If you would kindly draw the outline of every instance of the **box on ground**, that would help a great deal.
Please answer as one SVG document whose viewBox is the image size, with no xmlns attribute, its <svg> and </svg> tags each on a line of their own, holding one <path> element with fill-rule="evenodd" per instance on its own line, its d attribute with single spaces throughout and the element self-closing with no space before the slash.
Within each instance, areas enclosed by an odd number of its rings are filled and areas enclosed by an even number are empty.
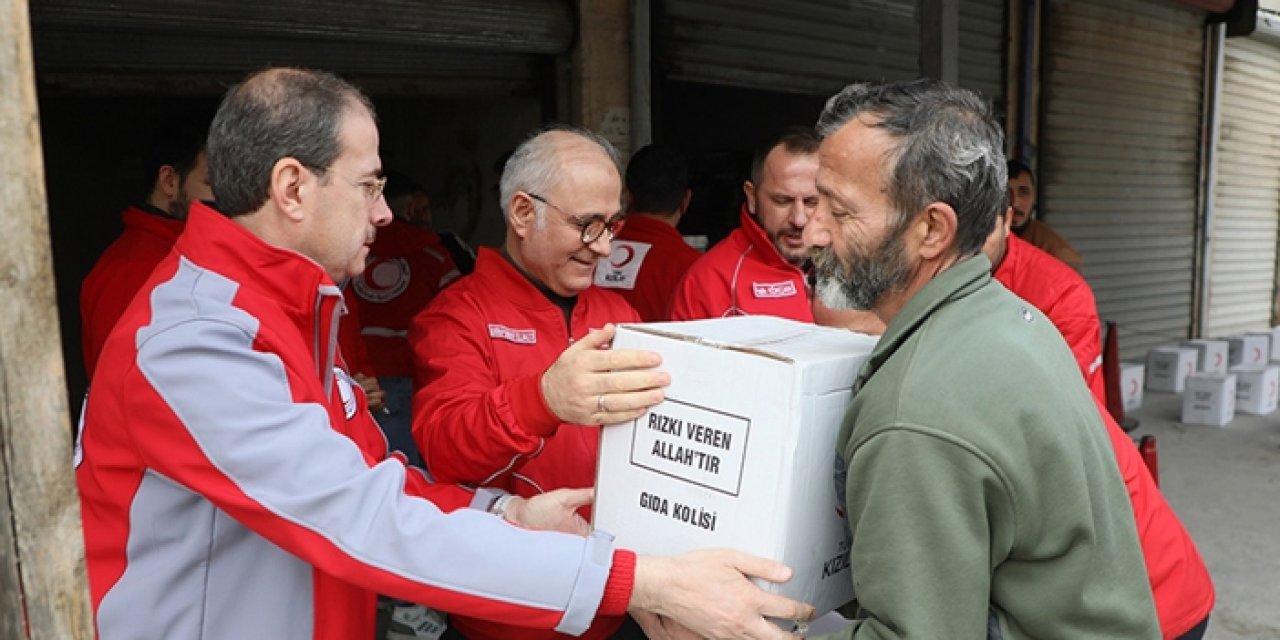
<svg viewBox="0 0 1280 640">
<path fill-rule="evenodd" d="M 1181 419 L 1182 423 L 1217 426 L 1224 426 L 1234 419 L 1236 391 L 1236 374 L 1229 373 L 1225 375 L 1209 374 L 1195 374 L 1187 378 L 1185 391 L 1183 395 Z"/>
<path fill-rule="evenodd" d="M 781 585 L 761 583 L 767 590 L 812 603 L 820 614 L 853 599 L 847 526 L 834 486 L 835 439 L 851 397 L 854 378 L 877 340 L 871 336 L 763 316 L 620 326 L 612 347 L 658 351 L 672 380 L 664 401 L 636 420 L 602 428 L 593 525 L 614 534 L 619 545 L 646 554 L 672 554 L 699 548 L 726 547 L 782 561 L 794 570 L 792 579 Z"/>
<path fill-rule="evenodd" d="M 1259 415 L 1268 415 L 1276 411 L 1280 381 L 1280 366 L 1272 365 L 1261 367 L 1236 367 L 1231 370 L 1237 376 L 1236 391 L 1236 411 Z"/>
<path fill-rule="evenodd" d="M 1144 375 L 1145 367 L 1142 363 L 1122 362 L 1120 366 L 1120 376 L 1121 394 L 1125 411 L 1135 410 L 1141 407 L 1143 396 Z"/>
<path fill-rule="evenodd" d="M 1184 347 L 1157 347 L 1149 350 L 1146 366 L 1146 386 L 1148 390 L 1179 393 L 1183 391 L 1186 378 L 1194 373 L 1197 367 L 1198 353 L 1196 349 Z"/>
<path fill-rule="evenodd" d="M 1198 365 L 1197 370 L 1204 373 L 1219 374 L 1228 374 L 1230 346 L 1229 340 L 1195 339 L 1182 343 L 1183 347 L 1196 349 L 1198 353 Z"/>
<path fill-rule="evenodd" d="M 1270 333 L 1247 333 L 1242 335 L 1229 338 L 1229 363 L 1231 367 L 1240 366 L 1260 366 L 1268 364 L 1270 351 Z"/>
</svg>

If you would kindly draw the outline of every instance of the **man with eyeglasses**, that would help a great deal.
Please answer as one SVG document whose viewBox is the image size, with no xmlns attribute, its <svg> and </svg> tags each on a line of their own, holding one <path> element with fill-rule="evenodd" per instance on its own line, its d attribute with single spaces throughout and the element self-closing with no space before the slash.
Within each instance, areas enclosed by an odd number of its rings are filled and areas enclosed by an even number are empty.
<svg viewBox="0 0 1280 640">
<path fill-rule="evenodd" d="M 724 552 L 645 558 L 614 547 L 607 533 L 590 533 L 572 509 L 591 500 L 589 489 L 556 491 L 530 499 L 433 482 L 389 453 L 335 342 L 343 298 L 335 282 L 361 273 L 376 228 L 388 223 L 373 107 L 359 90 L 327 73 L 277 67 L 255 74 L 229 91 L 213 121 L 208 141 L 210 178 L 218 209 L 194 203 L 184 232 L 124 313 L 102 350 L 99 375 L 87 400 L 75 457 L 96 634 L 101 638 L 261 638 L 346 640 L 374 636 L 376 593 L 465 614 L 581 634 L 595 616 L 633 609 L 671 615 L 701 634 L 722 637 L 740 628 L 759 638 L 787 638 L 761 616 L 805 617 L 812 609 L 762 592 L 743 579 L 743 571 L 781 581 L 789 572 L 777 563 Z M 701 595 L 727 583 L 720 601 Z"/>
<path fill-rule="evenodd" d="M 622 226 L 620 164 L 614 148 L 600 136 L 585 130 L 556 127 L 534 134 L 517 147 L 504 166 L 499 191 L 508 227 L 501 250 L 481 249 L 475 271 L 446 289 L 414 322 L 411 332 L 419 390 L 415 393 L 414 433 L 428 466 L 438 480 L 496 487 L 527 498 L 560 487 L 586 487 L 594 484 L 600 426 L 633 419 L 661 400 L 670 376 L 654 368 L 661 362 L 656 353 L 606 349 L 615 333 L 613 323 L 639 321 L 639 316 L 618 294 L 592 285 L 596 263 L 610 254 L 612 236 Z M 553 633 L 494 623 L 453 615 L 449 637 L 476 640 L 526 640 L 559 637 Z M 620 616 L 601 617 L 582 638 L 610 638 L 624 622 Z M 629 622 L 622 633 L 638 633 Z"/>
</svg>

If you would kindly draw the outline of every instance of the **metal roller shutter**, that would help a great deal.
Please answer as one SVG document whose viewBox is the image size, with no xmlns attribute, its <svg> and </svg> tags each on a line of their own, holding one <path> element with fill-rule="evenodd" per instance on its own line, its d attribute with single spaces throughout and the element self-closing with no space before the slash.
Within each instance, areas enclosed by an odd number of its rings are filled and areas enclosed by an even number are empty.
<svg viewBox="0 0 1280 640">
<path fill-rule="evenodd" d="M 998 112 L 1003 110 L 1005 97 L 1006 0 L 960 0 L 959 41 L 959 85 L 978 91 L 987 99 L 993 102 Z"/>
<path fill-rule="evenodd" d="M 666 0 L 660 3 L 655 33 L 662 43 L 656 60 L 668 79 L 717 85 L 827 96 L 850 82 L 905 79 L 919 75 L 919 30 L 915 3 L 892 0 L 851 0 L 841 3 L 801 0 L 782 3 L 769 0 Z"/>
<path fill-rule="evenodd" d="M 433 2 L 380 3 L 379 9 L 337 0 L 285 0 L 265 3 L 240 0 L 120 0 L 107 3 L 82 0 L 43 0 L 30 6 L 37 71 L 44 86 L 77 90 L 129 92 L 136 86 L 163 83 L 167 91 L 220 93 L 225 83 L 263 66 L 285 64 L 322 68 L 364 81 L 383 79 L 414 93 L 469 94 L 528 90 L 535 80 L 537 57 L 567 52 L 575 35 L 574 12 L 568 0 L 441 0 Z"/>
<path fill-rule="evenodd" d="M 1280 47 L 1252 38 L 1231 38 L 1225 42 L 1221 115 L 1217 145 L 1217 177 L 1215 181 L 1209 248 L 1208 311 L 1205 326 L 1205 335 L 1220 336 L 1271 327 L 1276 264 L 1276 246 L 1280 204 L 1280 103 L 1275 100 L 1276 83 L 1280 78 Z"/>
<path fill-rule="evenodd" d="M 1134 0 L 1120 4 L 1103 0 L 1050 0 L 1045 20 L 1043 103 L 1039 201 L 1042 217 L 1066 237 L 1084 257 L 1084 275 L 1095 291 L 1101 318 L 1119 323 L 1121 357 L 1140 357 L 1151 347 L 1188 338 L 1192 321 L 1199 137 L 1203 67 L 1203 12 L 1162 0 Z"/>
</svg>

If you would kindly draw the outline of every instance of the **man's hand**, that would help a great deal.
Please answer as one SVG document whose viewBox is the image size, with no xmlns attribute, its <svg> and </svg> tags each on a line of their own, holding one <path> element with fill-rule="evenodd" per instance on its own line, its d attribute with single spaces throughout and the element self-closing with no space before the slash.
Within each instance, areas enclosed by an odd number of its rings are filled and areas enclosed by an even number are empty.
<svg viewBox="0 0 1280 640">
<path fill-rule="evenodd" d="M 610 424 L 632 420 L 643 414 L 648 408 L 661 402 L 664 397 L 662 389 L 670 383 L 670 374 L 653 369 L 661 363 L 661 357 L 654 352 L 634 350 L 612 350 L 608 348 L 615 333 L 615 325 L 609 324 L 602 329 L 591 331 L 564 351 L 542 376 L 541 391 L 548 406 L 557 417 L 566 422 L 581 425 Z"/>
<path fill-rule="evenodd" d="M 550 530 L 585 536 L 590 533 L 590 525 L 575 511 L 580 507 L 591 504 L 594 498 L 594 491 L 591 487 L 579 489 L 558 489 L 530 498 L 514 497 L 507 506 L 504 515 L 508 521 L 526 528 L 538 530 Z"/>
<path fill-rule="evenodd" d="M 381 389 L 380 385 L 376 377 L 369 376 L 359 373 L 355 373 L 353 377 L 363 390 L 366 396 L 368 407 L 371 412 L 377 412 L 383 408 L 385 401 L 385 391 Z"/>
<path fill-rule="evenodd" d="M 812 606 L 763 591 L 747 580 L 748 575 L 774 582 L 783 582 L 791 578 L 791 569 L 780 563 L 730 550 L 717 549 L 695 551 L 672 557 L 641 556 L 637 558 L 634 584 L 630 608 L 634 611 L 646 611 L 672 620 L 700 636 L 713 639 L 747 638 L 754 640 L 785 640 L 794 637 L 767 620 L 765 616 L 791 620 L 808 620 L 814 613 Z"/>
</svg>

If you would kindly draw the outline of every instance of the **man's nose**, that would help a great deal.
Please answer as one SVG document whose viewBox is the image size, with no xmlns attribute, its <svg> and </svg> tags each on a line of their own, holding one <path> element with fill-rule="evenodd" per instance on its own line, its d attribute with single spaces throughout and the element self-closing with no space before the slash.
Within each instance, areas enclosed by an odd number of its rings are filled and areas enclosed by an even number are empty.
<svg viewBox="0 0 1280 640">
<path fill-rule="evenodd" d="M 607 257 L 611 252 L 611 239 L 610 234 L 606 231 L 591 242 L 587 244 L 588 249 L 600 257 Z"/>
<path fill-rule="evenodd" d="M 375 203 L 371 213 L 371 222 L 374 226 L 379 227 L 385 226 L 389 224 L 392 218 L 392 213 L 384 196 L 380 195 Z"/>
<path fill-rule="evenodd" d="M 826 225 L 828 218 L 825 214 L 823 205 L 819 204 L 813 211 L 813 215 L 808 219 L 807 223 L 803 227 L 802 237 L 806 245 L 817 247 L 820 246 L 828 246 L 831 242 L 831 233 Z"/>
</svg>

